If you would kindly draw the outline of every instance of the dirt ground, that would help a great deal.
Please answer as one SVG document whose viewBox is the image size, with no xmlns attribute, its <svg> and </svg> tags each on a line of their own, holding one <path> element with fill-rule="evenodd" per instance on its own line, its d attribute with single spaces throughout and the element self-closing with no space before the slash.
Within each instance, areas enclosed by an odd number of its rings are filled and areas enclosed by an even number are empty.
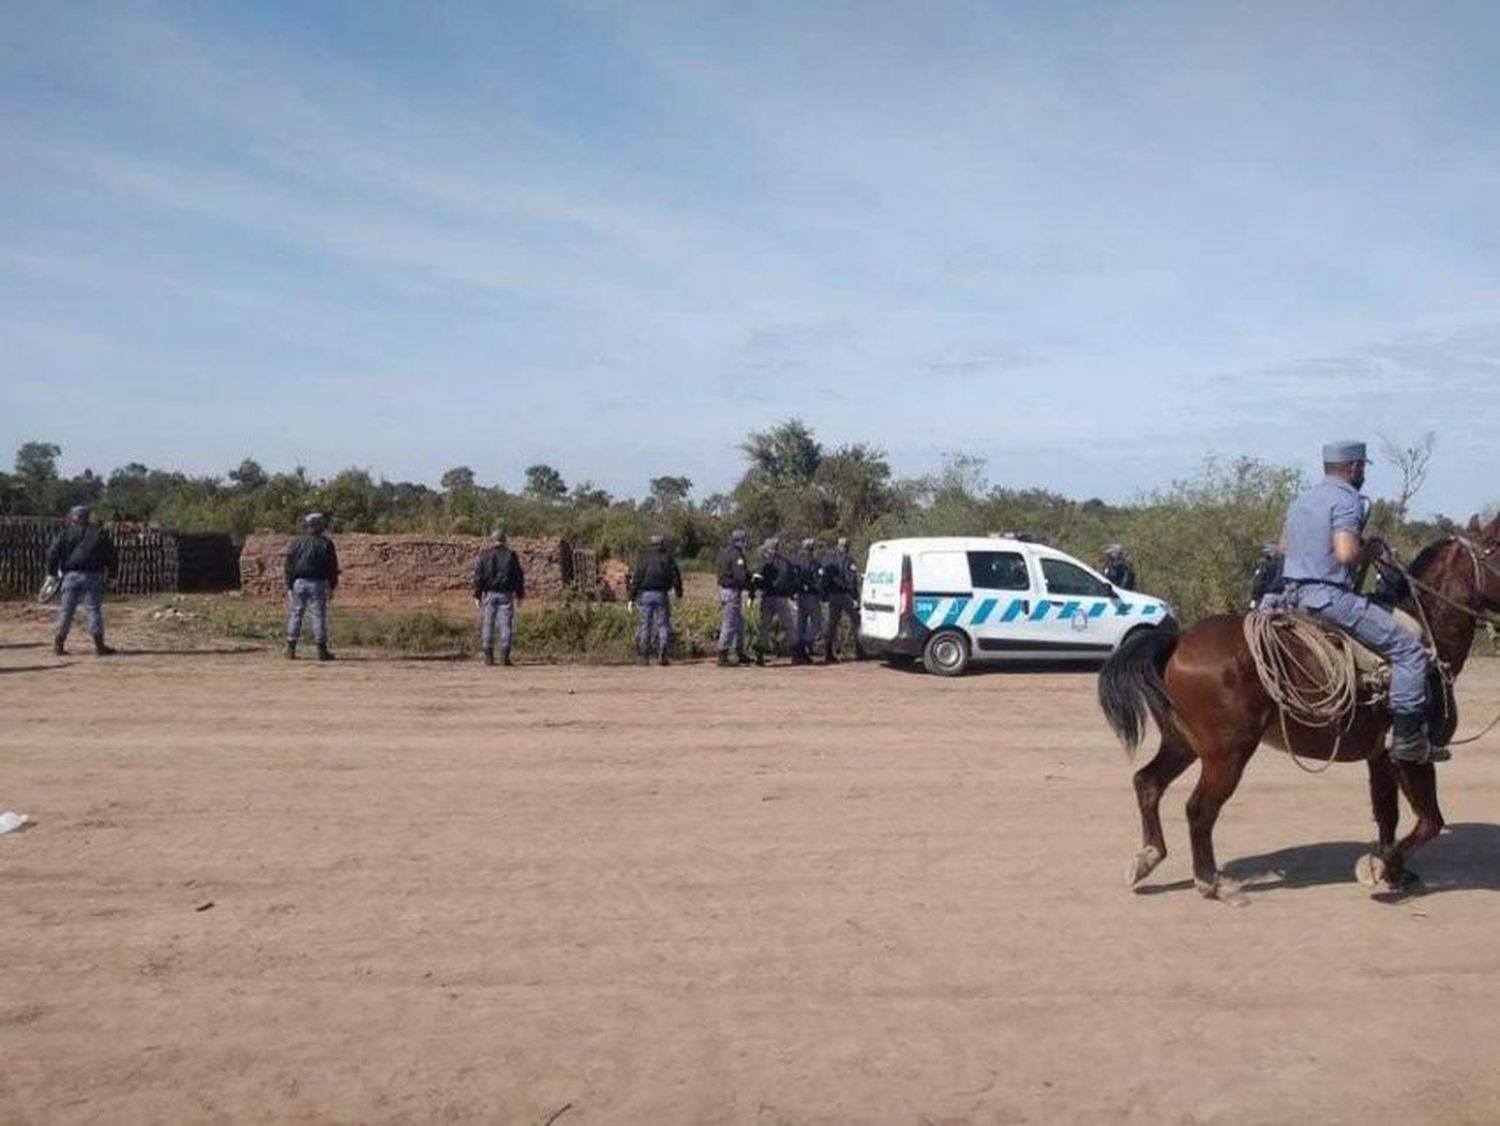
<svg viewBox="0 0 1500 1126">
<path fill-rule="evenodd" d="M 0 838 L 0 1122 L 323 1121 L 606 1123 L 1500 1122 L 1500 734 L 1460 752 L 1442 774 L 1450 831 L 1418 858 L 1426 895 L 1378 903 L 1350 875 L 1371 828 L 1362 768 L 1309 777 L 1271 751 L 1259 756 L 1219 826 L 1220 859 L 1249 889 L 1243 908 L 1202 901 L 1189 884 L 1181 781 L 1166 800 L 1171 856 L 1140 895 L 1123 886 L 1138 835 L 1127 761 L 1098 716 L 1089 672 L 998 673 L 947 681 L 872 665 L 801 669 L 515 667 L 360 658 L 318 667 L 154 627 L 120 631 L 121 657 L 50 656 L 43 622 L 22 611 L 0 613 L 0 808 L 28 812 L 36 826 Z M 1460 683 L 1468 731 L 1500 708 L 1500 662 L 1479 661 Z"/>
</svg>

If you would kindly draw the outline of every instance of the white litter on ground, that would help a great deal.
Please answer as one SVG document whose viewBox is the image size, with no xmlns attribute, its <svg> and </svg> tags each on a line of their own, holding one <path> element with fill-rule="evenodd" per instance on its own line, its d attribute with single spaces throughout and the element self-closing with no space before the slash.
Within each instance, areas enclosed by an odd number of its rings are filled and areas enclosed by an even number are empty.
<svg viewBox="0 0 1500 1126">
<path fill-rule="evenodd" d="M 19 829 L 29 822 L 29 815 L 8 811 L 0 813 L 0 835 Z"/>
</svg>

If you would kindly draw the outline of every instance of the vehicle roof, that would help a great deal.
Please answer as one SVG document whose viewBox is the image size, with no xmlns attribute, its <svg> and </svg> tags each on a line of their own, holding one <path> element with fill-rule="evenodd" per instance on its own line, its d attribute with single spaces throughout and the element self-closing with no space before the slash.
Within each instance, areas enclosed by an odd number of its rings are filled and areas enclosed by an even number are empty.
<svg viewBox="0 0 1500 1126">
<path fill-rule="evenodd" d="M 930 537 L 911 537 L 879 541 L 871 544 L 870 550 L 881 549 L 909 552 L 924 550 L 946 550 L 961 551 L 1002 550 L 1023 551 L 1027 548 L 1066 555 L 1062 550 L 1038 541 L 996 536 L 934 536 Z"/>
</svg>

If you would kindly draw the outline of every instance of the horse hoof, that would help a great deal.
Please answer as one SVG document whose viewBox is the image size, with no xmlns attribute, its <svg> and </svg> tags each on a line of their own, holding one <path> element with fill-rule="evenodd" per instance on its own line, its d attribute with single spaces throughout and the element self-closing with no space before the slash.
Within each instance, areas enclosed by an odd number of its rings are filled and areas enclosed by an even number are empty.
<svg viewBox="0 0 1500 1126">
<path fill-rule="evenodd" d="M 1388 880 L 1388 868 L 1384 859 L 1376 854 L 1364 854 L 1357 861 L 1355 867 L 1355 877 L 1361 885 L 1372 888 L 1381 886 L 1386 884 Z"/>
<path fill-rule="evenodd" d="M 1195 878 L 1195 887 L 1204 898 L 1242 907 L 1248 905 L 1249 900 L 1238 884 L 1219 875 L 1213 882 Z"/>
<path fill-rule="evenodd" d="M 1154 846 L 1147 846 L 1139 851 L 1133 859 L 1128 870 L 1128 886 L 1133 887 L 1138 884 L 1160 865 L 1166 855 Z"/>
</svg>

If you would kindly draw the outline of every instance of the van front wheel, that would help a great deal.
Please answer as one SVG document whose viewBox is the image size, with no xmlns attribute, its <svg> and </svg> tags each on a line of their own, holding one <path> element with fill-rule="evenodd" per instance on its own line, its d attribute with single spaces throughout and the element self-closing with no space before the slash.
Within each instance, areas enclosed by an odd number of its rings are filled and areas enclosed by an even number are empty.
<svg viewBox="0 0 1500 1126">
<path fill-rule="evenodd" d="M 924 646 L 922 661 L 928 673 L 941 676 L 956 676 L 966 672 L 970 659 L 970 646 L 967 638 L 962 632 L 955 630 L 943 630 L 931 635 Z"/>
</svg>

